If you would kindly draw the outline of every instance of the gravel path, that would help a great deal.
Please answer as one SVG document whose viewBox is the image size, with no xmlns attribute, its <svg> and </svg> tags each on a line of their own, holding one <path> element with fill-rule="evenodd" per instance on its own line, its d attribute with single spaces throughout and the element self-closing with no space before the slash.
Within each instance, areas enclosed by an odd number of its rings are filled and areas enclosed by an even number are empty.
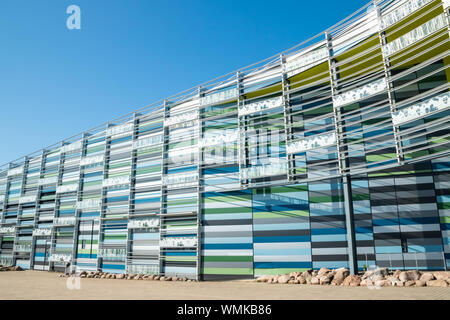
<svg viewBox="0 0 450 320">
<path fill-rule="evenodd" d="M 396 287 L 386 287 L 379 289 L 370 289 L 363 287 L 347 287 L 269 284 L 244 281 L 212 282 L 168 282 L 137 280 L 80 279 L 80 289 L 68 289 L 67 284 L 68 278 L 60 278 L 58 273 L 35 271 L 22 271 L 20 272 L 0 272 L 0 299 L 117 299 L 149 299 L 176 300 L 189 299 L 198 300 L 261 299 L 269 300 L 286 299 L 305 300 L 362 299 L 366 300 L 377 299 L 397 300 L 402 299 L 415 299 L 450 300 L 450 288 L 412 287 L 408 288 Z"/>
</svg>

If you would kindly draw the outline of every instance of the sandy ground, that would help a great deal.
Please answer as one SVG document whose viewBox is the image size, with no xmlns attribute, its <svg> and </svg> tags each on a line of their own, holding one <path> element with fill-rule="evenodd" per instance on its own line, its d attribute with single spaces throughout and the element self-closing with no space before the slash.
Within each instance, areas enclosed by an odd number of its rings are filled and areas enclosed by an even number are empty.
<svg viewBox="0 0 450 320">
<path fill-rule="evenodd" d="M 267 300 L 290 299 L 309 300 L 360 299 L 369 300 L 376 299 L 399 300 L 421 299 L 442 300 L 450 300 L 450 288 L 406 288 L 392 287 L 377 289 L 370 289 L 363 287 L 352 288 L 346 287 L 295 285 L 279 285 L 242 281 L 212 282 L 169 282 L 136 280 L 80 279 L 80 288 L 76 290 L 76 283 L 67 284 L 68 278 L 60 278 L 58 273 L 39 271 L 23 271 L 21 272 L 0 272 L 0 299 L 4 300 L 19 299 L 100 299 L 104 300 L 117 299 L 134 299 L 183 300 L 187 299 L 196 300 L 247 300 L 258 299 Z"/>
</svg>

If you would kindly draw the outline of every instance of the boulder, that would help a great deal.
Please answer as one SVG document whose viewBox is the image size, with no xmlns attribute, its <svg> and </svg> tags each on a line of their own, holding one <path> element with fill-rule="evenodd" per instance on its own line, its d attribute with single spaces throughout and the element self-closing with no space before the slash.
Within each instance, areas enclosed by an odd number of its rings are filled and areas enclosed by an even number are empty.
<svg viewBox="0 0 450 320">
<path fill-rule="evenodd" d="M 426 272 L 428 273 L 423 273 L 420 278 L 419 280 L 424 282 L 426 283 L 428 281 L 435 280 L 435 278 L 433 274 L 434 273 Z"/>
<path fill-rule="evenodd" d="M 270 276 L 266 275 L 265 275 L 258 277 L 256 280 L 256 282 L 267 282 L 270 278 Z"/>
<path fill-rule="evenodd" d="M 299 280 L 298 279 L 292 280 L 290 281 L 293 281 L 293 284 L 300 284 Z"/>
<path fill-rule="evenodd" d="M 402 271 L 400 270 L 396 270 L 393 274 L 394 277 L 398 278 L 399 276 Z"/>
<path fill-rule="evenodd" d="M 159 281 L 165 281 L 165 277 L 163 276 L 162 275 L 159 279 Z"/>
<path fill-rule="evenodd" d="M 316 275 L 320 276 L 324 275 L 330 272 L 331 271 L 327 268 L 323 267 L 318 271 L 318 274 Z"/>
<path fill-rule="evenodd" d="M 387 287 L 392 286 L 392 283 L 390 281 L 386 280 L 379 280 L 375 282 L 375 286 L 380 287 Z"/>
<path fill-rule="evenodd" d="M 348 277 L 350 273 L 348 269 L 344 268 L 339 268 L 341 269 L 337 269 L 332 281 L 332 284 L 337 285 L 341 285 L 346 277 Z"/>
<path fill-rule="evenodd" d="M 399 278 L 400 281 L 405 282 L 409 280 L 410 280 L 409 277 L 408 273 L 404 271 L 400 273 Z"/>
<path fill-rule="evenodd" d="M 100 278 L 105 279 L 106 277 L 106 275 L 104 274 L 100 276 Z"/>
<path fill-rule="evenodd" d="M 429 280 L 431 281 L 427 281 L 426 284 L 429 287 L 448 287 L 448 283 L 444 280 Z"/>
<path fill-rule="evenodd" d="M 362 279 L 360 283 L 360 286 L 364 286 L 364 287 L 368 286 L 372 286 L 374 285 L 371 279 L 367 278 L 366 279 Z"/>
<path fill-rule="evenodd" d="M 442 271 L 437 271 L 433 273 L 433 274 L 437 281 L 438 280 L 445 280 L 449 278 L 450 278 L 450 272 Z"/>
<path fill-rule="evenodd" d="M 314 276 L 310 279 L 310 284 L 312 285 L 316 285 L 320 284 L 320 281 L 318 277 Z"/>
<path fill-rule="evenodd" d="M 415 286 L 418 287 L 424 287 L 426 284 L 426 282 L 421 280 L 417 280 L 416 282 L 415 280 Z"/>
<path fill-rule="evenodd" d="M 302 277 L 306 278 L 305 279 L 312 276 L 311 273 L 311 271 L 305 271 L 301 274 L 302 276 Z"/>
<path fill-rule="evenodd" d="M 373 271 L 373 275 L 381 277 L 383 277 L 387 276 L 389 272 L 388 268 L 381 268 L 379 267 Z"/>
<path fill-rule="evenodd" d="M 300 284 L 306 284 L 306 281 L 304 277 L 303 276 L 299 276 L 298 275 L 297 280 L 299 283 Z"/>
<path fill-rule="evenodd" d="M 420 279 L 421 275 L 421 273 L 417 270 L 408 270 L 410 271 L 406 271 L 406 272 L 408 276 L 408 280 L 411 281 L 415 281 Z"/>
<path fill-rule="evenodd" d="M 393 286 L 402 287 L 404 286 L 404 282 L 403 282 L 399 280 L 397 282 L 396 280 L 393 284 Z"/>
<path fill-rule="evenodd" d="M 420 281 L 418 280 L 409 280 L 408 282 L 407 280 L 404 284 L 405 287 L 409 287 L 414 286 L 416 281 Z"/>
<path fill-rule="evenodd" d="M 114 274 L 112 274 L 110 278 L 111 279 L 116 279 L 116 275 Z"/>
<path fill-rule="evenodd" d="M 81 271 L 80 274 L 80 276 L 85 275 L 87 275 L 87 272 L 85 271 Z"/>
<path fill-rule="evenodd" d="M 320 283 L 320 285 L 327 285 L 331 283 L 331 278 L 326 275 L 322 275 L 319 279 Z"/>
<path fill-rule="evenodd" d="M 343 285 L 345 286 L 349 286 L 356 287 L 360 285 L 361 279 L 356 275 L 350 275 L 344 279 Z"/>
<path fill-rule="evenodd" d="M 387 277 L 386 280 L 390 281 L 392 285 L 398 281 L 400 281 L 397 277 L 393 276 L 389 276 L 391 277 Z"/>
<path fill-rule="evenodd" d="M 289 282 L 290 278 L 288 275 L 282 275 L 284 276 L 280 276 L 278 279 L 278 283 L 283 284 L 285 284 Z"/>
<path fill-rule="evenodd" d="M 116 279 L 124 279 L 125 278 L 125 274 L 120 274 L 116 276 Z"/>
<path fill-rule="evenodd" d="M 361 278 L 362 280 L 370 278 L 373 276 L 374 272 L 373 270 L 369 270 L 365 272 Z"/>
<path fill-rule="evenodd" d="M 288 284 L 294 284 L 295 282 L 295 280 L 290 280 L 289 279 Z"/>
<path fill-rule="evenodd" d="M 80 278 L 86 278 L 87 276 L 87 274 L 80 274 Z"/>
<path fill-rule="evenodd" d="M 171 281 L 177 281 L 180 279 L 176 276 L 172 277 Z"/>
</svg>

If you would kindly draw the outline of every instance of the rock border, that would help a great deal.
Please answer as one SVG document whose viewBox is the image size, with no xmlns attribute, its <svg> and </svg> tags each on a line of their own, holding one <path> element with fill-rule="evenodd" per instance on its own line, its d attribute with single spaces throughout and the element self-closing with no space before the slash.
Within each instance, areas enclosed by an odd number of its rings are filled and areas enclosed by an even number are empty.
<svg viewBox="0 0 450 320">
<path fill-rule="evenodd" d="M 19 266 L 0 266 L 0 272 L 5 271 L 24 271 L 24 269 Z"/>
<path fill-rule="evenodd" d="M 89 271 L 82 271 L 77 275 L 81 278 L 107 279 L 137 280 L 160 281 L 172 281 L 193 282 L 197 282 L 197 280 L 186 278 L 188 277 L 168 276 L 155 275 L 141 274 L 119 274 L 96 271 L 87 272 Z M 66 274 L 60 274 L 59 277 L 68 277 L 73 276 Z"/>
<path fill-rule="evenodd" d="M 327 268 L 322 268 L 319 270 L 309 270 L 302 272 L 293 272 L 289 274 L 279 275 L 264 275 L 259 277 L 254 281 L 258 282 L 274 284 L 296 284 L 341 286 L 378 288 L 391 286 L 404 287 L 450 287 L 450 271 L 425 271 L 413 270 L 403 271 L 399 270 L 391 271 L 387 268 L 378 268 L 374 270 L 370 270 L 361 275 L 351 275 L 348 269 L 342 268 L 331 270 Z"/>
</svg>

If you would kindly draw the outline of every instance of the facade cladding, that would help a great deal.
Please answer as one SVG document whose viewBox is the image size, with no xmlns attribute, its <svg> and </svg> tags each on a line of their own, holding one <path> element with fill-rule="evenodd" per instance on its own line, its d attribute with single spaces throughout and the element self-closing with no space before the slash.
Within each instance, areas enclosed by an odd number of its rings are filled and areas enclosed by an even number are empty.
<svg viewBox="0 0 450 320">
<path fill-rule="evenodd" d="M 373 2 L 325 32 L 279 55 L 184 92 L 8 164 L 0 169 L 0 264 L 40 270 L 62 270 L 68 261 L 79 270 L 175 275 L 201 279 L 251 278 L 263 274 L 275 274 L 308 269 L 348 267 L 355 271 L 374 266 L 402 269 L 448 269 L 450 265 L 450 184 L 449 1 L 410 0 Z"/>
</svg>

